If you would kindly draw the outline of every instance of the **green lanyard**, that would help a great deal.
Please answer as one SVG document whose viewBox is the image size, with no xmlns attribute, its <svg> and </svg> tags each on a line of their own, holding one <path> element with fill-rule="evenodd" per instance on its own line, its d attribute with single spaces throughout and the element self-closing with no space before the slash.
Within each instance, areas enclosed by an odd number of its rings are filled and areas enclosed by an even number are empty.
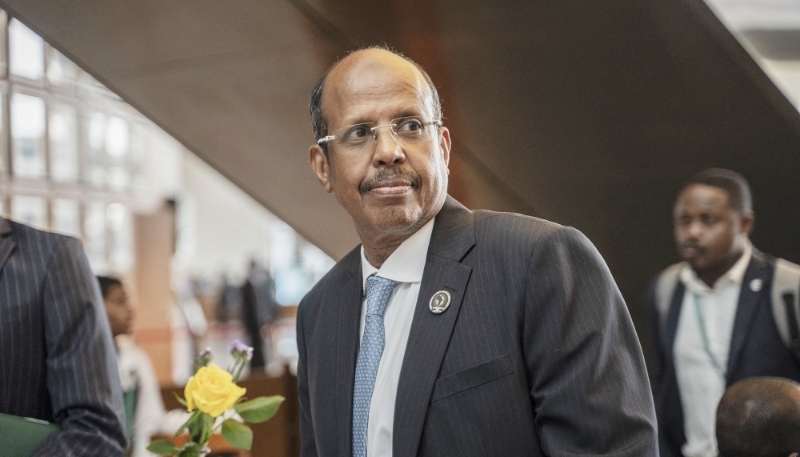
<svg viewBox="0 0 800 457">
<path fill-rule="evenodd" d="M 713 366 L 724 381 L 726 378 L 725 370 L 712 352 L 710 346 L 709 339 L 706 330 L 705 318 L 700 303 L 698 294 L 692 293 L 699 327 L 703 343 L 703 347 L 707 355 Z"/>
</svg>

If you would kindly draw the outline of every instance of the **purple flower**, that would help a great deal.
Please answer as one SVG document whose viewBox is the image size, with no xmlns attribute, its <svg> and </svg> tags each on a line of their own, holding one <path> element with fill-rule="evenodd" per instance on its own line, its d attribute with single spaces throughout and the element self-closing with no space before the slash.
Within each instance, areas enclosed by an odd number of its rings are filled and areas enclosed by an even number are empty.
<svg viewBox="0 0 800 457">
<path fill-rule="evenodd" d="M 197 358 L 195 362 L 195 371 L 201 367 L 205 367 L 212 361 L 213 355 L 211 348 L 208 347 L 200 353 Z"/>
<path fill-rule="evenodd" d="M 231 355 L 235 358 L 243 358 L 248 361 L 252 358 L 253 352 L 253 348 L 244 343 L 239 340 L 235 340 L 230 346 L 229 348 Z"/>
</svg>

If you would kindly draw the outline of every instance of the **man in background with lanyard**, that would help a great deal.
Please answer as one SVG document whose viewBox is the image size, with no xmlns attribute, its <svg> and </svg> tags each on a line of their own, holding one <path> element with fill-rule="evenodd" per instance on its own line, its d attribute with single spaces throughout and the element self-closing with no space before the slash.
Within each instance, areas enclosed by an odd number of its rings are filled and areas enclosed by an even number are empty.
<svg viewBox="0 0 800 457">
<path fill-rule="evenodd" d="M 661 456 L 712 457 L 718 455 L 714 426 L 717 406 L 727 386 L 741 379 L 756 376 L 775 376 L 800 380 L 800 362 L 782 339 L 777 327 L 771 291 L 777 260 L 754 248 L 748 238 L 754 222 L 750 189 L 743 176 L 730 170 L 708 169 L 694 176 L 683 186 L 676 203 L 674 213 L 675 240 L 683 261 L 663 271 L 651 291 L 649 298 L 657 357 L 655 391 Z M 778 259 L 781 271 L 798 267 Z M 793 282 L 796 294 L 798 282 Z"/>
</svg>

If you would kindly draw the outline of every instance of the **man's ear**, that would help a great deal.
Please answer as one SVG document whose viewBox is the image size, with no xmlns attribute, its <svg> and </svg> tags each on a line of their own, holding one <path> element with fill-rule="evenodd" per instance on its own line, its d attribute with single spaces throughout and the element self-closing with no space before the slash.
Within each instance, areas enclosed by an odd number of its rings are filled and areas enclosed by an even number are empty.
<svg viewBox="0 0 800 457">
<path fill-rule="evenodd" d="M 441 127 L 440 142 L 440 147 L 442 151 L 444 161 L 446 165 L 449 164 L 450 155 L 451 147 L 451 139 L 449 131 L 446 127 Z"/>
<path fill-rule="evenodd" d="M 326 192 L 330 193 L 332 190 L 332 185 L 330 179 L 330 167 L 326 153 L 321 146 L 315 144 L 310 147 L 309 152 L 309 164 Z"/>
<path fill-rule="evenodd" d="M 750 234 L 753 228 L 754 224 L 754 211 L 750 211 L 745 213 L 741 217 L 741 233 Z"/>
</svg>

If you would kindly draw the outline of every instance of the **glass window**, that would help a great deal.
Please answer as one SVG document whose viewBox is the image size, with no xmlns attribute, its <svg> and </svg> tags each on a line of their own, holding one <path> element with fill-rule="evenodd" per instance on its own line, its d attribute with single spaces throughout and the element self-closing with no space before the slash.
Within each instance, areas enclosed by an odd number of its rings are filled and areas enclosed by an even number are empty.
<svg viewBox="0 0 800 457">
<path fill-rule="evenodd" d="M 142 191 L 146 186 L 145 162 L 147 147 L 146 148 L 147 134 L 145 125 L 140 123 L 136 123 L 131 126 L 130 151 L 129 157 L 131 181 L 131 186 L 134 191 Z"/>
<path fill-rule="evenodd" d="M 78 71 L 77 84 L 82 91 L 87 92 L 102 93 L 102 95 L 118 99 L 120 98 L 114 93 L 110 91 L 101 83 L 92 76 L 84 71 Z"/>
<path fill-rule="evenodd" d="M 38 229 L 47 230 L 46 211 L 46 204 L 45 199 L 41 197 L 17 195 L 12 198 L 12 213 L 11 218 L 16 221 Z"/>
<path fill-rule="evenodd" d="M 52 47 L 47 47 L 47 77 L 50 84 L 60 87 L 70 87 L 74 86 L 78 76 L 79 70 L 75 64 L 60 52 Z"/>
<path fill-rule="evenodd" d="M 126 272 L 133 266 L 133 256 L 132 235 L 131 218 L 130 213 L 124 205 L 119 203 L 115 203 L 108 206 L 107 211 L 107 223 L 110 240 L 109 264 L 114 272 Z"/>
<path fill-rule="evenodd" d="M 108 121 L 106 129 L 106 137 L 105 146 L 108 154 L 107 161 L 107 176 L 109 188 L 119 191 L 123 191 L 128 187 L 129 181 L 129 175 L 126 166 L 126 161 L 128 154 L 130 145 L 129 134 L 129 127 L 126 121 L 117 117 L 110 117 Z"/>
<path fill-rule="evenodd" d="M 303 266 L 306 271 L 310 273 L 311 277 L 311 283 L 314 284 L 320 279 L 333 267 L 335 263 L 331 257 L 330 257 L 314 245 L 302 239 L 303 243 L 300 252 Z"/>
<path fill-rule="evenodd" d="M 45 173 L 44 138 L 45 128 L 45 102 L 40 98 L 14 92 L 11 99 L 11 129 L 13 140 L 13 169 L 15 176 L 34 178 L 42 177 Z"/>
<path fill-rule="evenodd" d="M 295 262 L 292 266 L 278 270 L 275 276 L 275 282 L 276 286 L 275 293 L 275 299 L 280 305 L 287 306 L 293 306 L 297 305 L 310 288 L 310 279 L 308 273 L 302 269 L 298 262 Z"/>
<path fill-rule="evenodd" d="M 41 80 L 44 72 L 44 41 L 35 33 L 16 19 L 12 19 L 9 24 L 9 36 L 10 70 L 11 74 L 33 80 Z"/>
<path fill-rule="evenodd" d="M 50 143 L 50 173 L 53 180 L 63 182 L 75 182 L 78 177 L 77 130 L 77 116 L 76 109 L 70 105 L 56 102 L 51 105 L 49 112 L 50 117 L 48 130 Z"/>
<path fill-rule="evenodd" d="M 104 169 L 106 115 L 95 111 L 84 123 L 85 139 L 85 160 L 84 177 L 86 181 L 98 187 L 104 186 L 105 178 L 105 167 Z"/>
<path fill-rule="evenodd" d="M 294 264 L 297 251 L 297 234 L 290 226 L 282 221 L 274 221 L 269 228 L 269 261 L 270 271 L 275 273 L 281 270 L 291 268 Z"/>
<path fill-rule="evenodd" d="M 70 199 L 57 198 L 52 201 L 52 230 L 56 232 L 71 236 L 80 237 L 80 227 L 79 206 L 77 201 Z"/>
<path fill-rule="evenodd" d="M 87 205 L 84 223 L 84 246 L 88 258 L 94 271 L 104 271 L 107 269 L 106 252 L 106 226 L 105 205 L 100 202 L 93 202 Z"/>
</svg>

